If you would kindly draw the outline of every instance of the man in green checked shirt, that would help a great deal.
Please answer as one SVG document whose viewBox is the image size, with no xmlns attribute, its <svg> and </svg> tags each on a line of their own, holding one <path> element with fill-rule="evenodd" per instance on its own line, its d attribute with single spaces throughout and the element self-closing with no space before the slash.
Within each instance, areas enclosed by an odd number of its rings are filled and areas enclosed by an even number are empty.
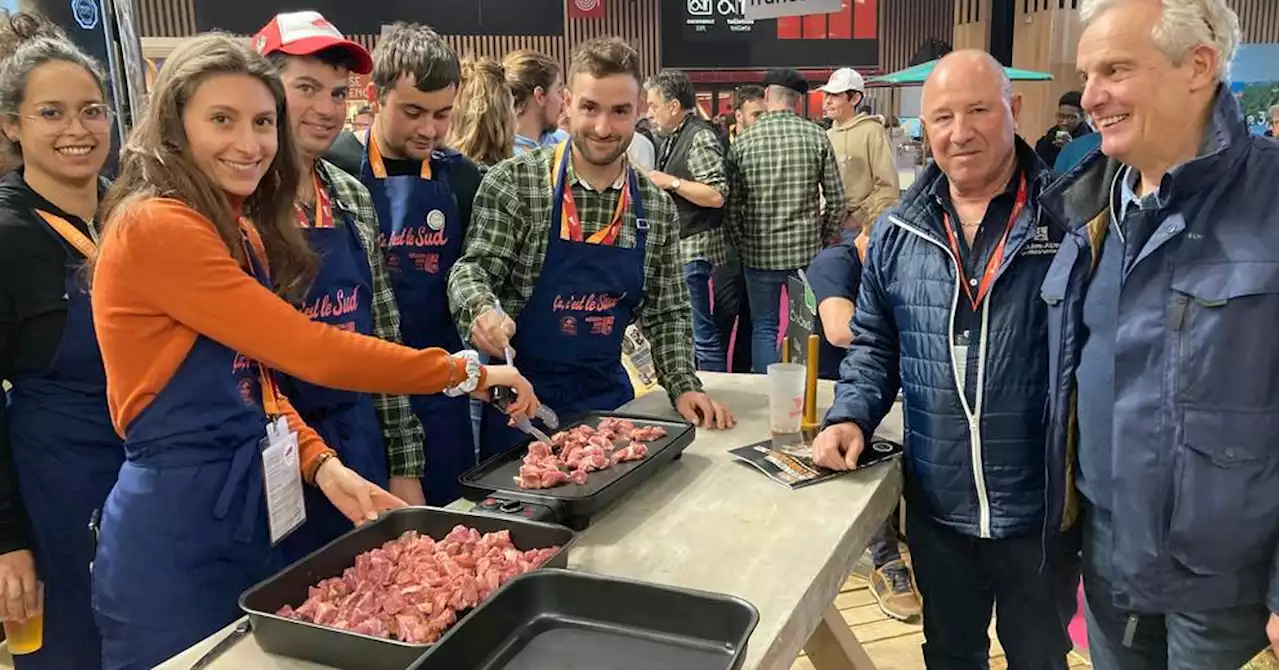
<svg viewBox="0 0 1280 670">
<path fill-rule="evenodd" d="M 727 160 L 729 192 L 725 223 L 743 264 L 752 323 L 752 370 L 764 374 L 768 365 L 779 361 L 778 337 L 781 290 L 797 269 L 807 267 L 828 240 L 834 239 L 846 217 L 845 196 L 838 163 L 830 142 L 822 128 L 793 112 L 798 100 L 808 92 L 808 83 L 794 68 L 769 70 L 764 81 L 766 112 L 731 145 Z"/>
<path fill-rule="evenodd" d="M 515 351 L 515 363 L 535 386 L 541 400 L 561 414 L 613 409 L 632 399 L 634 392 L 621 362 L 621 343 L 626 326 L 637 319 L 651 342 L 658 377 L 681 416 L 703 428 L 729 428 L 734 422 L 732 414 L 705 394 L 695 373 L 690 302 L 678 259 L 678 225 L 675 205 L 669 196 L 627 164 L 625 156 L 638 116 L 641 81 L 638 52 L 623 40 L 612 38 L 583 42 L 572 56 L 566 100 L 571 138 L 564 143 L 531 151 L 494 166 L 486 175 L 477 194 L 462 256 L 449 276 L 449 301 L 459 327 L 478 348 L 500 358 L 509 344 Z M 488 408 L 481 429 L 482 458 L 504 451 L 519 439 L 502 414 Z"/>
</svg>

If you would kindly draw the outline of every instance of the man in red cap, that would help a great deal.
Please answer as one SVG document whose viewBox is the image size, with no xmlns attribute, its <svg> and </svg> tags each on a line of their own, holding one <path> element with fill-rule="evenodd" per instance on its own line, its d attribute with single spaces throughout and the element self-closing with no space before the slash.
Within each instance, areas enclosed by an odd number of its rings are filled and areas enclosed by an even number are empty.
<svg viewBox="0 0 1280 670">
<path fill-rule="evenodd" d="M 279 68 L 287 95 L 287 116 L 302 174 L 295 209 L 299 225 L 322 264 L 301 310 L 317 321 L 393 341 L 400 341 L 400 315 L 379 241 L 379 222 L 370 192 L 354 177 L 320 158 L 343 130 L 350 73 L 369 74 L 373 62 L 367 49 L 347 39 L 317 11 L 280 13 L 254 37 L 253 46 Z M 286 377 L 281 384 L 301 415 L 339 453 L 344 463 L 373 483 L 385 487 L 410 504 L 423 504 L 424 432 L 406 397 L 363 394 L 318 387 Z M 307 524 L 285 540 L 285 552 L 298 559 L 350 529 L 350 522 L 320 495 L 307 500 Z"/>
</svg>

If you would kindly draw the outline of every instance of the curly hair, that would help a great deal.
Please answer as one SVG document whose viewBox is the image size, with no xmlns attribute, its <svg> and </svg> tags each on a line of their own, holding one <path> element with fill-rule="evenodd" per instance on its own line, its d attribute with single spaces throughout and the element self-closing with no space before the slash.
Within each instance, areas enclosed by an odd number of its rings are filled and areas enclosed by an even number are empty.
<svg viewBox="0 0 1280 670">
<path fill-rule="evenodd" d="M 18 117 L 18 110 L 25 98 L 28 79 L 32 71 L 50 62 L 67 62 L 84 68 L 94 80 L 105 101 L 108 95 L 106 80 L 98 63 L 72 42 L 61 28 L 41 15 L 21 12 L 9 14 L 0 12 L 0 115 L 12 118 Z M 0 132 L 0 171 L 6 171 L 22 162 L 21 147 Z"/>
</svg>

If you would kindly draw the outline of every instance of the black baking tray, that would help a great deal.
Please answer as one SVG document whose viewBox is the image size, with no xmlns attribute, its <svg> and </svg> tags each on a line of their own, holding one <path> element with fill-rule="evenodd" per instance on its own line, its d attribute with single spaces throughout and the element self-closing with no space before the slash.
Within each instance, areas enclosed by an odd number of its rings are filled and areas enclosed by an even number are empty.
<svg viewBox="0 0 1280 670">
<path fill-rule="evenodd" d="M 414 507 L 391 511 L 370 524 L 354 529 L 277 574 L 252 587 L 240 596 L 239 603 L 250 619 L 255 639 L 263 651 L 349 670 L 403 670 L 421 656 L 430 645 L 411 644 L 364 635 L 280 617 L 275 614 L 283 605 L 299 606 L 306 600 L 309 587 L 326 578 L 337 576 L 354 564 L 356 555 L 379 546 L 411 529 L 440 540 L 459 523 L 484 533 L 507 529 L 515 546 L 522 550 L 557 546 L 561 549 L 543 565 L 549 567 L 566 567 L 568 560 L 568 550 L 575 540 L 575 533 L 563 526 L 526 521 L 508 516 L 460 512 L 430 507 Z"/>
<path fill-rule="evenodd" d="M 750 603 L 735 597 L 563 570 L 542 570 L 517 577 L 465 617 L 416 663 L 412 670 L 738 670 L 744 661 L 748 640 L 758 621 L 758 612 Z"/>
<path fill-rule="evenodd" d="M 515 480 L 532 438 L 464 473 L 459 479 L 464 497 L 473 500 L 480 500 L 495 494 L 500 497 L 504 495 L 524 501 L 562 506 L 565 516 L 571 519 L 585 519 L 608 505 L 657 471 L 662 466 L 679 457 L 695 438 L 696 427 L 688 422 L 620 412 L 589 412 L 560 429 L 567 430 L 584 423 L 596 428 L 602 418 L 628 419 L 638 427 L 660 426 L 668 430 L 665 437 L 647 444 L 649 452 L 643 460 L 627 462 L 591 474 L 586 484 L 567 483 L 551 489 L 528 490 L 519 488 Z"/>
</svg>

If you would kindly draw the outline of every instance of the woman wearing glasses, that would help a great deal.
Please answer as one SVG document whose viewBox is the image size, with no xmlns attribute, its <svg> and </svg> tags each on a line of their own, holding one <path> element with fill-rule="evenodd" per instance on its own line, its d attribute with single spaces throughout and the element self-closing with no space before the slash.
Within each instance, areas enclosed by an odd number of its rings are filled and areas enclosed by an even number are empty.
<svg viewBox="0 0 1280 670">
<path fill-rule="evenodd" d="M 33 653 L 14 656 L 20 670 L 100 667 L 100 640 L 91 611 L 89 566 L 95 549 L 88 525 L 115 482 L 125 454 L 108 414 L 103 366 L 94 334 L 82 265 L 97 252 L 97 211 L 103 186 L 99 174 L 110 150 L 111 113 L 105 102 L 105 84 L 97 65 L 55 27 L 31 15 L 0 16 L 0 127 L 7 160 L 20 165 L 0 179 L 0 378 L 11 384 L 6 429 L 0 421 L 0 451 L 0 468 L 0 617 L 9 622 L 43 615 L 43 646 Z"/>
</svg>

